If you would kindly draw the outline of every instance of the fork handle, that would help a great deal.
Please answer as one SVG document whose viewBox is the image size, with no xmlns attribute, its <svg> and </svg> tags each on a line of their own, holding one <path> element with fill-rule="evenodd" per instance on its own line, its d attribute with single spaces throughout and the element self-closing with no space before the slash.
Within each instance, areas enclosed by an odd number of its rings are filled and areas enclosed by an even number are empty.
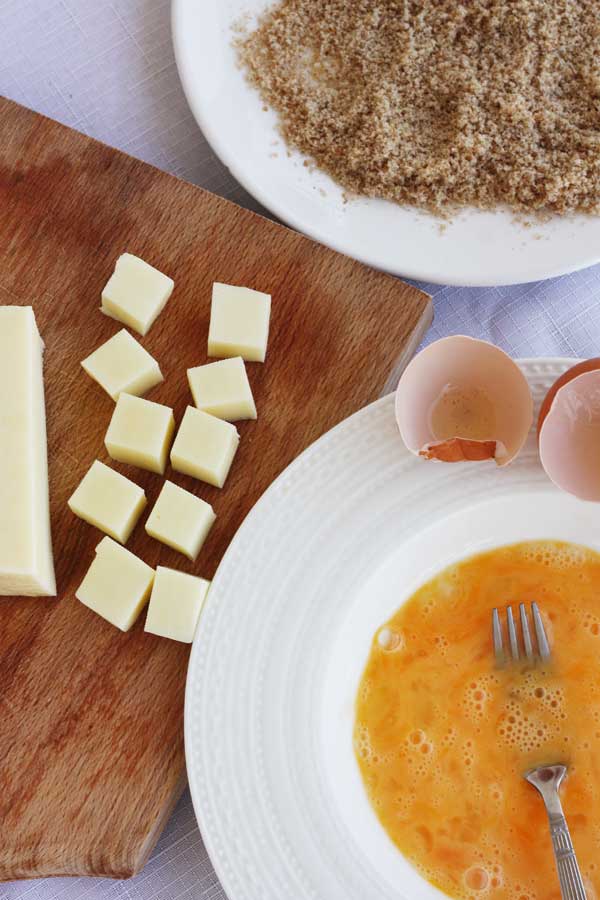
<svg viewBox="0 0 600 900">
<path fill-rule="evenodd" d="M 586 900 L 586 894 L 566 820 L 564 815 L 549 815 L 551 836 L 562 895 L 563 900 Z"/>
</svg>

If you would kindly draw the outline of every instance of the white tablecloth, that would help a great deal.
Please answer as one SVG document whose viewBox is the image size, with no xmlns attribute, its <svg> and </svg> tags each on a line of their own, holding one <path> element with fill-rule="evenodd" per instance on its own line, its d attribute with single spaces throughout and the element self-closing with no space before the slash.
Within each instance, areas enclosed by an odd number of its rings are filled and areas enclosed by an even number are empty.
<svg viewBox="0 0 600 900">
<path fill-rule="evenodd" d="M 189 112 L 178 81 L 170 38 L 169 0 L 0 0 L 0 93 L 168 171 L 251 208 L 260 209 L 213 155 Z M 506 288 L 472 289 L 423 285 L 435 299 L 435 320 L 427 341 L 455 332 L 488 338 L 516 356 L 557 355 L 580 356 L 598 355 L 600 347 L 600 266 L 548 282 Z M 190 797 L 185 793 L 143 874 L 124 883 L 98 879 L 51 879 L 0 885 L 0 900 L 214 900 L 225 898 L 205 851 L 194 818 Z M 196 0 L 201 3 L 216 3 L 220 0 Z"/>
</svg>

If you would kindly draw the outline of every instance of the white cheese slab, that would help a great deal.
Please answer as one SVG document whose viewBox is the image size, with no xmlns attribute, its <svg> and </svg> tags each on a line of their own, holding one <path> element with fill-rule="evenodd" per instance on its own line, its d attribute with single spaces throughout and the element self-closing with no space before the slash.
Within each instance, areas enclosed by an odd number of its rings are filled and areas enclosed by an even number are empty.
<svg viewBox="0 0 600 900">
<path fill-rule="evenodd" d="M 114 272 L 102 292 L 102 312 L 132 328 L 144 337 L 166 304 L 174 288 L 174 281 L 143 260 L 129 253 L 124 253 L 117 260 Z"/>
<path fill-rule="evenodd" d="M 239 435 L 234 425 L 190 406 L 185 412 L 171 450 L 171 463 L 174 470 L 191 476 L 217 487 L 222 488 L 226 480 L 239 443 Z"/>
<path fill-rule="evenodd" d="M 264 362 L 267 349 L 271 304 L 271 296 L 249 288 L 225 284 L 217 282 L 213 284 L 208 343 L 208 355 L 212 357 L 235 357 L 239 356 L 248 361 Z"/>
<path fill-rule="evenodd" d="M 199 552 L 216 518 L 212 505 L 170 481 L 166 480 L 155 504 L 145 524 L 145 530 L 149 535 L 183 554 L 194 562 Z"/>
<path fill-rule="evenodd" d="M 146 505 L 146 497 L 143 489 L 120 473 L 96 459 L 68 501 L 68 505 L 74 514 L 93 526 L 101 530 L 121 543 L 125 544 Z"/>
<path fill-rule="evenodd" d="M 151 595 L 145 626 L 145 631 L 159 636 L 186 643 L 192 643 L 200 615 L 210 584 L 204 579 L 158 565 Z"/>
<path fill-rule="evenodd" d="M 124 393 L 120 393 L 105 438 L 105 446 L 112 459 L 139 467 L 160 474 L 164 474 L 169 449 L 175 426 L 175 422 L 172 409 L 161 404 Z"/>
<path fill-rule="evenodd" d="M 44 596 L 56 594 L 50 527 L 45 405 L 42 362 L 43 346 L 31 307 L 2 306 L 0 310 L 0 595 Z"/>
<path fill-rule="evenodd" d="M 122 631 L 128 631 L 134 623 L 149 597 L 155 575 L 154 570 L 135 555 L 110 538 L 105 536 L 96 549 L 96 555 L 75 595 L 82 603 Z"/>
<path fill-rule="evenodd" d="M 254 399 L 243 359 L 239 357 L 234 357 L 192 368 L 187 370 L 189 385 L 197 408 L 214 416 L 231 422 L 243 420 L 256 420 L 257 414 Z"/>
<path fill-rule="evenodd" d="M 85 371 L 116 401 L 122 392 L 140 396 L 164 380 L 158 362 L 123 328 L 80 363 Z"/>
</svg>

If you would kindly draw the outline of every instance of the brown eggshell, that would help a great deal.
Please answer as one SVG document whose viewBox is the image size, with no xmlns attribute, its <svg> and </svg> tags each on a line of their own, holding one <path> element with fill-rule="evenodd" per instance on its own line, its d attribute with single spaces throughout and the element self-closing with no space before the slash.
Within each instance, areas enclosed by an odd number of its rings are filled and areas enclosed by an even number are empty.
<svg viewBox="0 0 600 900">
<path fill-rule="evenodd" d="M 566 371 L 553 385 L 545 397 L 538 419 L 538 443 L 541 463 L 548 476 L 557 487 L 583 500 L 600 502 L 600 358 L 595 358 L 578 364 Z"/>
<path fill-rule="evenodd" d="M 533 417 L 533 406 L 530 388 L 524 375 L 515 362 L 501 349 L 490 343 L 462 335 L 455 335 L 430 344 L 413 359 L 401 377 L 396 393 L 396 417 L 401 436 L 410 451 L 425 458 L 448 462 L 476 461 L 494 459 L 499 466 L 507 465 L 516 455 L 526 439 Z M 489 421 L 482 419 L 477 440 L 465 425 L 463 433 L 436 436 L 430 415 L 447 390 L 465 391 L 468 397 L 470 391 L 481 392 L 493 413 Z"/>
<path fill-rule="evenodd" d="M 557 393 L 563 386 L 567 384 L 579 375 L 600 369 L 600 358 L 593 358 L 581 362 L 575 365 L 562 374 L 553 384 L 547 393 L 540 408 L 537 424 L 537 434 L 539 439 L 540 430 Z"/>
</svg>

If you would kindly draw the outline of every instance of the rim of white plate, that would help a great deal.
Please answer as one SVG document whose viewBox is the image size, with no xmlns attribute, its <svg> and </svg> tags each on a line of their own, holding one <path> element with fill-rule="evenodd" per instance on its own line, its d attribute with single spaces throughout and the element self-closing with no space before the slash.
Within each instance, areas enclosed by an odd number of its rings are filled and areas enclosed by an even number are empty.
<svg viewBox="0 0 600 900">
<path fill-rule="evenodd" d="M 417 459 L 402 447 L 394 422 L 393 395 L 388 395 L 345 420 L 305 450 L 275 481 L 250 512 L 233 539 L 215 576 L 190 657 L 185 704 L 185 734 L 188 775 L 195 811 L 209 856 L 230 900 L 259 900 L 358 897 L 390 898 L 403 896 L 389 890 L 384 869 L 399 865 L 400 854 L 392 847 L 383 847 L 377 823 L 369 821 L 367 838 L 382 856 L 382 875 L 371 866 L 368 856 L 353 860 L 354 838 L 336 800 L 332 803 L 331 769 L 321 765 L 324 749 L 320 738 L 322 709 L 312 710 L 309 701 L 331 692 L 329 674 L 323 687 L 314 658 L 337 654 L 346 639 L 347 624 L 330 598 L 339 584 L 342 595 L 368 567 L 372 545 L 345 559 L 343 542 L 336 558 L 328 559 L 332 541 L 345 526 L 354 541 L 363 503 L 376 500 L 371 519 L 380 559 L 400 548 L 450 515 L 477 513 L 478 504 L 515 502 L 515 497 L 535 495 L 544 523 L 548 502 L 555 523 L 579 518 L 597 531 L 597 507 L 560 493 L 547 479 L 539 463 L 534 428 L 520 457 L 507 469 L 499 470 L 492 464 L 446 466 Z M 536 408 L 552 383 L 575 360 L 542 358 L 519 361 L 532 387 Z M 416 900 L 439 895 L 402 860 L 403 874 L 416 881 L 409 895 Z M 391 534 L 383 526 L 392 506 L 396 515 L 401 502 L 403 526 Z M 299 713 L 307 728 L 289 743 L 291 716 Z M 340 891 L 332 881 L 324 887 L 312 878 L 334 878 L 334 872 L 347 880 Z M 364 797 L 351 813 L 375 820 Z M 481 545 L 473 538 L 475 548 L 523 539 L 510 522 L 510 539 Z M 300 585 L 306 592 L 306 610 L 293 603 Z M 579 524 L 565 524 L 565 539 L 577 539 Z M 318 636 L 311 631 L 315 609 L 321 616 Z M 430 573 L 420 570 L 418 581 L 406 587 L 407 595 Z M 273 701 L 288 696 L 294 700 L 294 709 Z M 432 573 L 448 563 L 443 556 L 433 563 Z M 311 591 L 310 578 L 319 578 L 318 596 Z M 357 682 L 348 674 L 348 689 L 353 697 Z M 367 460 L 370 477 L 357 478 Z M 314 562 L 314 573 L 307 573 L 306 558 Z M 302 536 L 301 553 L 293 541 Z M 281 819 L 282 804 L 289 814 Z M 470 546 L 461 555 L 475 552 Z"/>
<path fill-rule="evenodd" d="M 172 0 L 172 32 L 176 63 L 185 95 L 193 115 L 213 150 L 240 184 L 261 204 L 288 225 L 335 250 L 374 267 L 402 277 L 440 284 L 483 287 L 531 282 L 564 275 L 600 262 L 600 217 L 572 216 L 552 219 L 527 228 L 509 212 L 462 211 L 450 221 L 443 238 L 440 233 L 440 221 L 416 210 L 402 209 L 381 200 L 362 198 L 352 202 L 355 209 L 376 210 L 376 220 L 385 231 L 389 231 L 389 215 L 396 224 L 394 250 L 383 240 L 374 240 L 367 244 L 361 235 L 336 229 L 330 218 L 322 216 L 316 208 L 319 201 L 317 187 L 340 199 L 344 192 L 324 173 L 303 172 L 303 201 L 291 207 L 292 192 L 281 196 L 275 181 L 250 161 L 252 154 L 241 152 L 239 141 L 225 135 L 222 117 L 220 123 L 210 112 L 209 93 L 215 89 L 215 74 L 212 68 L 207 77 L 200 76 L 202 54 L 197 46 L 201 23 L 207 19 L 198 0 Z M 398 246 L 410 240 L 413 231 L 427 250 L 420 259 L 410 247 L 398 258 Z M 245 107 L 261 105 L 249 86 L 240 87 L 236 79 L 235 90 L 242 90 Z M 308 192 L 308 178 L 313 189 L 315 208 L 311 216 L 301 214 Z M 485 235 L 461 261 L 455 251 L 458 246 L 466 246 L 481 235 Z M 265 119 L 263 124 L 275 139 L 280 137 L 274 129 L 274 116 Z M 232 61 L 224 64 L 227 74 L 235 70 L 242 84 L 243 76 Z M 483 252 L 487 257 L 484 267 L 476 261 Z M 302 170 L 302 158 L 299 154 L 291 153 Z M 243 0 L 226 0 L 226 4 L 241 4 Z M 456 239 L 448 240 L 456 227 Z M 545 241 L 551 242 L 546 252 Z"/>
</svg>

